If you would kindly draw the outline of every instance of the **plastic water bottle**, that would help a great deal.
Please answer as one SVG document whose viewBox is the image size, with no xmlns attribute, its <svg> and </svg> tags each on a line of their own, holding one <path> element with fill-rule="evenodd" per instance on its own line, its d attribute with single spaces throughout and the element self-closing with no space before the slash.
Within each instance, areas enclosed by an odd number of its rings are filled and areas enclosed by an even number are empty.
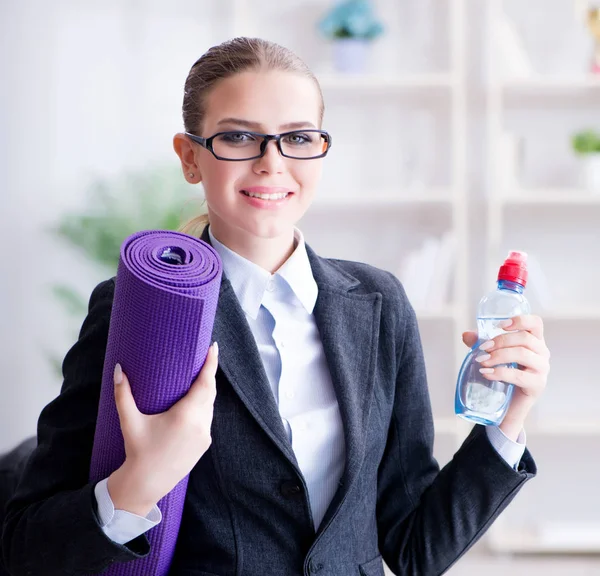
<svg viewBox="0 0 600 576">
<path fill-rule="evenodd" d="M 516 316 L 530 313 L 530 305 L 523 294 L 527 281 L 527 253 L 512 250 L 499 270 L 496 289 L 483 297 L 478 305 L 477 316 L 478 340 L 464 360 L 458 376 L 455 398 L 455 411 L 458 416 L 477 423 L 487 425 L 500 425 L 510 404 L 514 388 L 512 384 L 487 379 L 479 371 L 481 364 L 474 359 L 484 352 L 478 348 L 485 341 L 507 332 L 498 325 L 503 321 Z M 517 367 L 516 363 L 502 366 Z"/>
</svg>

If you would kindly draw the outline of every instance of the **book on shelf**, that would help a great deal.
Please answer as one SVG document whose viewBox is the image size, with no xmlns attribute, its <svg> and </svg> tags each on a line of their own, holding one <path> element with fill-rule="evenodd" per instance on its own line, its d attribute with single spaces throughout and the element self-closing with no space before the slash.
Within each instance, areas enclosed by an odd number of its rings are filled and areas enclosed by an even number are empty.
<svg viewBox="0 0 600 576">
<path fill-rule="evenodd" d="M 505 80 L 526 79 L 530 78 L 535 75 L 528 53 L 513 21 L 509 18 L 507 14 L 503 11 L 499 18 L 494 21 L 494 37 L 495 43 L 498 49 L 499 63 L 498 61 L 502 76 Z"/>
<path fill-rule="evenodd" d="M 528 298 L 534 305 L 538 305 L 542 311 L 550 311 L 555 305 L 548 279 L 544 272 L 539 260 L 535 255 L 528 253 L 528 259 L 527 263 L 528 269 L 528 279 L 527 288 Z"/>
<path fill-rule="evenodd" d="M 403 260 L 397 272 L 398 277 L 402 283 L 413 308 L 420 310 L 437 311 L 441 310 L 447 305 L 455 255 L 455 235 L 449 232 L 440 237 L 428 237 L 417 249 L 410 252 Z"/>
</svg>

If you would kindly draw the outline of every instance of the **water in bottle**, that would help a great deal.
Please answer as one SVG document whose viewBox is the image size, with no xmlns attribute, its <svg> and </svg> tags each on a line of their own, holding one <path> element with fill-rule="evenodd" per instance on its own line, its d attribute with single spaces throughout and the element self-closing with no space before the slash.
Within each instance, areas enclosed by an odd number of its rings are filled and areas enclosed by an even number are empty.
<svg viewBox="0 0 600 576">
<path fill-rule="evenodd" d="M 455 397 L 455 411 L 457 415 L 470 421 L 486 425 L 500 425 L 510 404 L 514 388 L 512 384 L 491 380 L 483 376 L 478 370 L 483 366 L 474 359 L 484 352 L 478 349 L 482 343 L 505 332 L 499 324 L 503 321 L 516 316 L 530 313 L 530 306 L 523 293 L 527 282 L 527 254 L 519 251 L 511 251 L 499 270 L 496 289 L 483 297 L 478 305 L 477 318 L 478 339 L 464 361 L 459 372 Z M 517 368 L 517 364 L 511 364 L 510 367 Z"/>
</svg>

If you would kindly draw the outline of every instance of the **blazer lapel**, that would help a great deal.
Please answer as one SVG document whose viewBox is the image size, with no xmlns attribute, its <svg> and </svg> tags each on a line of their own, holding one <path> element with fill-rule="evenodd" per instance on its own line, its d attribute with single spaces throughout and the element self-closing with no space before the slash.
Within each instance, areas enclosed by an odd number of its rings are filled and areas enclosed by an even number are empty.
<svg viewBox="0 0 600 576">
<path fill-rule="evenodd" d="M 314 313 L 337 398 L 344 428 L 346 451 L 345 469 L 338 489 L 319 527 L 319 533 L 325 529 L 339 508 L 357 476 L 365 454 L 365 441 L 373 391 L 382 297 L 380 293 L 360 293 L 352 291 L 361 284 L 357 280 L 326 260 L 320 258 L 307 246 L 310 262 L 319 291 Z"/>
<path fill-rule="evenodd" d="M 256 343 L 231 284 L 223 272 L 217 309 L 213 329 L 213 340 L 219 343 L 219 367 L 235 391 L 252 415 L 274 443 L 295 467 L 300 475 L 301 473 L 283 425 L 282 420 L 257 348 Z M 207 227 L 201 236 L 202 240 L 210 244 Z"/>
<path fill-rule="evenodd" d="M 344 429 L 346 449 L 345 469 L 338 489 L 320 525 L 318 533 L 324 530 L 339 509 L 358 474 L 364 457 L 367 426 L 373 391 L 382 297 L 380 293 L 360 293 L 355 289 L 361 285 L 358 280 L 323 258 L 319 258 L 307 244 L 307 252 L 318 290 L 314 313 L 339 406 Z M 213 339 L 219 342 L 219 366 L 246 407 L 271 439 L 302 476 L 292 448 L 289 442 L 254 339 L 242 309 L 227 277 L 223 273 L 218 305 L 213 330 Z M 207 228 L 200 238 L 210 244 Z"/>
</svg>

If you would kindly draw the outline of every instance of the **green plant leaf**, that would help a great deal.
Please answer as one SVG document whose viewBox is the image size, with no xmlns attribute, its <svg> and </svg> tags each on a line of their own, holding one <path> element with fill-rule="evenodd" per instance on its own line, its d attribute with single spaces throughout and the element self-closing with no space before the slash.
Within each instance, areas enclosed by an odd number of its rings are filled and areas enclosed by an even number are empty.
<svg viewBox="0 0 600 576">
<path fill-rule="evenodd" d="M 50 367 L 51 370 L 55 377 L 61 382 L 63 378 L 62 368 L 63 360 L 60 355 L 53 351 L 44 348 L 42 353 Z"/>
<path fill-rule="evenodd" d="M 75 290 L 68 286 L 63 284 L 56 284 L 52 286 L 52 292 L 55 298 L 62 303 L 67 312 L 71 315 L 76 315 L 82 317 L 86 315 L 88 309 L 87 300 L 77 293 Z"/>
<path fill-rule="evenodd" d="M 591 130 L 584 130 L 575 134 L 572 139 L 572 145 L 575 152 L 581 154 L 600 153 L 600 135 L 598 132 Z"/>
<path fill-rule="evenodd" d="M 142 230 L 176 230 L 187 216 L 191 217 L 200 211 L 189 201 L 198 197 L 197 188 L 188 184 L 182 175 L 180 166 L 159 166 L 125 173 L 115 178 L 100 178 L 85 188 L 85 200 L 83 209 L 64 214 L 47 229 L 48 233 L 94 264 L 107 276 L 116 274 L 122 243 L 128 236 Z M 66 284 L 56 284 L 51 287 L 53 295 L 70 317 L 77 315 L 84 318 L 87 313 L 87 298 L 83 298 L 71 287 Z M 45 355 L 54 370 L 61 374 L 61 360 L 53 353 L 46 351 Z"/>
<path fill-rule="evenodd" d="M 50 231 L 92 261 L 115 271 L 118 263 L 120 248 L 125 238 L 138 231 L 146 229 L 160 229 L 175 230 L 180 226 L 183 214 L 182 210 L 186 202 L 193 197 L 192 188 L 183 178 L 180 169 L 157 168 L 153 170 L 145 170 L 138 173 L 127 173 L 113 180 L 100 180 L 91 184 L 88 190 L 88 207 L 80 213 L 66 213 Z"/>
</svg>

